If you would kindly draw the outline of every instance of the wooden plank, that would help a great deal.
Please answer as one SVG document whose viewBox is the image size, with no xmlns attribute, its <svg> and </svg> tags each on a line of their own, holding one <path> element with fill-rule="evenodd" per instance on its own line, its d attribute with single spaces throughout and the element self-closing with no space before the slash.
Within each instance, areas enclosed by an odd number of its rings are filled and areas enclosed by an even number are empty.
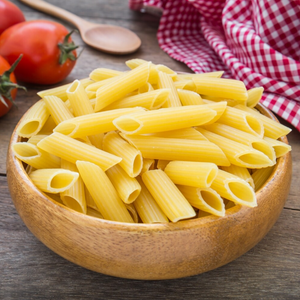
<svg viewBox="0 0 300 300">
<path fill-rule="evenodd" d="M 1 194 L 0 211 L 0 299 L 92 299 L 162 299 L 203 299 L 263 299 L 296 299 L 300 292 L 300 239 L 300 212 L 284 209 L 278 221 L 265 238 L 249 252 L 227 265 L 215 270 L 195 276 L 181 279 L 166 281 L 141 281 L 116 278 L 96 273 L 82 268 L 71 263 L 60 257 L 47 248 L 34 237 L 25 226 L 16 212 L 9 195 L 5 178 L 0 176 L 0 190 Z"/>
</svg>

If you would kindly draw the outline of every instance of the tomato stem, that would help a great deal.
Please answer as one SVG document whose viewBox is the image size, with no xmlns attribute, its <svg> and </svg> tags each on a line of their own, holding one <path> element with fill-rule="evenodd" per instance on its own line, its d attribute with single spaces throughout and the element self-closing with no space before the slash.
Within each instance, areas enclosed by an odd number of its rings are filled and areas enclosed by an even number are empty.
<svg viewBox="0 0 300 300">
<path fill-rule="evenodd" d="M 59 64 L 62 65 L 69 59 L 73 61 L 74 61 L 78 58 L 72 52 L 80 46 L 75 45 L 75 44 L 73 41 L 69 42 L 69 39 L 72 34 L 75 30 L 72 30 L 66 35 L 63 41 L 63 43 L 59 43 L 58 46 L 61 51 L 61 54 L 59 60 Z"/>
<path fill-rule="evenodd" d="M 4 97 L 10 101 L 11 103 L 15 105 L 14 101 L 11 95 L 11 91 L 16 88 L 20 88 L 26 90 L 26 88 L 15 83 L 11 82 L 10 77 L 11 73 L 12 74 L 19 62 L 22 58 L 23 55 L 21 54 L 18 59 L 14 62 L 12 66 L 0 76 L 0 101 L 7 106 L 8 106 L 4 98 Z"/>
</svg>

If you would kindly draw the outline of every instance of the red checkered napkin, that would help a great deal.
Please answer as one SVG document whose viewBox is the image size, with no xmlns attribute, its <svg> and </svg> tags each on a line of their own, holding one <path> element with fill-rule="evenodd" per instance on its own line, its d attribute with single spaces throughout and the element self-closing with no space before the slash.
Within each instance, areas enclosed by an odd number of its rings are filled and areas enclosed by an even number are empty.
<svg viewBox="0 0 300 300">
<path fill-rule="evenodd" d="M 262 86 L 265 91 L 261 101 L 264 105 L 286 120 L 300 131 L 300 0 L 165 0 L 129 0 L 130 9 L 140 10 L 157 8 L 162 11 L 157 37 L 160 47 L 172 57 L 184 63 L 197 73 L 224 70 L 224 77 L 242 80 L 248 89 L 255 87 Z"/>
</svg>

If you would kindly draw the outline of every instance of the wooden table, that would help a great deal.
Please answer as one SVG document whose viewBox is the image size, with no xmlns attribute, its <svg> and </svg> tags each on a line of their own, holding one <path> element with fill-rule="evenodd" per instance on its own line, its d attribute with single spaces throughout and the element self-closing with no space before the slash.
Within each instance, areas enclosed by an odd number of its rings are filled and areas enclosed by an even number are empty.
<svg viewBox="0 0 300 300">
<path fill-rule="evenodd" d="M 295 130 L 288 137 L 293 149 L 293 179 L 289 197 L 278 221 L 265 238 L 249 252 L 227 265 L 210 272 L 187 278 L 165 281 L 142 281 L 121 279 L 103 275 L 85 269 L 71 263 L 55 254 L 35 238 L 22 222 L 12 203 L 6 181 L 6 154 L 10 136 L 19 119 L 28 108 L 40 98 L 35 94 L 46 86 L 27 85 L 28 92 L 18 91 L 17 103 L 18 108 L 14 108 L 5 116 L 0 119 L 0 268 L 0 299 L 300 299 L 300 202 L 298 198 L 300 191 L 300 183 L 298 175 L 300 171 L 300 133 Z M 159 19 L 153 16 L 130 11 L 125 0 L 116 0 L 70 0 L 66 1 L 48 0 L 50 2 L 77 14 L 90 21 L 123 26 L 132 30 L 138 34 L 142 41 L 142 48 L 132 55 L 114 56 L 102 53 L 84 45 L 79 35 L 75 34 L 73 38 L 84 50 L 72 72 L 63 83 L 86 77 L 95 67 L 106 67 L 121 70 L 127 69 L 123 61 L 137 57 L 165 64 L 171 68 L 180 71 L 190 71 L 186 66 L 172 59 L 159 48 L 156 38 Z M 20 4 L 17 0 L 13 0 L 23 11 L 27 20 L 43 19 L 56 20 L 71 29 L 70 25 Z"/>
</svg>

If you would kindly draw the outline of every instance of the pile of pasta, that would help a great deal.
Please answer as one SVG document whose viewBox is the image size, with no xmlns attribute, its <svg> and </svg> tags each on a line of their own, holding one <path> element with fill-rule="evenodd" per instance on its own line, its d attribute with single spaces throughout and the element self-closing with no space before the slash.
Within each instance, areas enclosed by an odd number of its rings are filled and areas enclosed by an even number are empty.
<svg viewBox="0 0 300 300">
<path fill-rule="evenodd" d="M 200 74 L 180 74 L 163 65 L 139 59 L 133 59 L 125 62 L 129 68 L 126 72 L 103 68 L 94 69 L 88 78 L 76 80 L 70 84 L 38 92 L 41 99 L 26 113 L 17 129 L 17 134 L 24 139 L 12 146 L 15 156 L 27 165 L 26 170 L 33 183 L 54 200 L 76 211 L 96 217 L 119 222 L 138 223 L 165 223 L 212 215 L 223 217 L 228 209 L 236 205 L 257 206 L 256 193 L 270 176 L 278 158 L 290 151 L 291 147 L 279 139 L 292 131 L 289 128 L 263 115 L 255 108 L 264 90 L 260 87 L 247 90 L 242 81 L 222 78 L 222 71 Z"/>
</svg>

